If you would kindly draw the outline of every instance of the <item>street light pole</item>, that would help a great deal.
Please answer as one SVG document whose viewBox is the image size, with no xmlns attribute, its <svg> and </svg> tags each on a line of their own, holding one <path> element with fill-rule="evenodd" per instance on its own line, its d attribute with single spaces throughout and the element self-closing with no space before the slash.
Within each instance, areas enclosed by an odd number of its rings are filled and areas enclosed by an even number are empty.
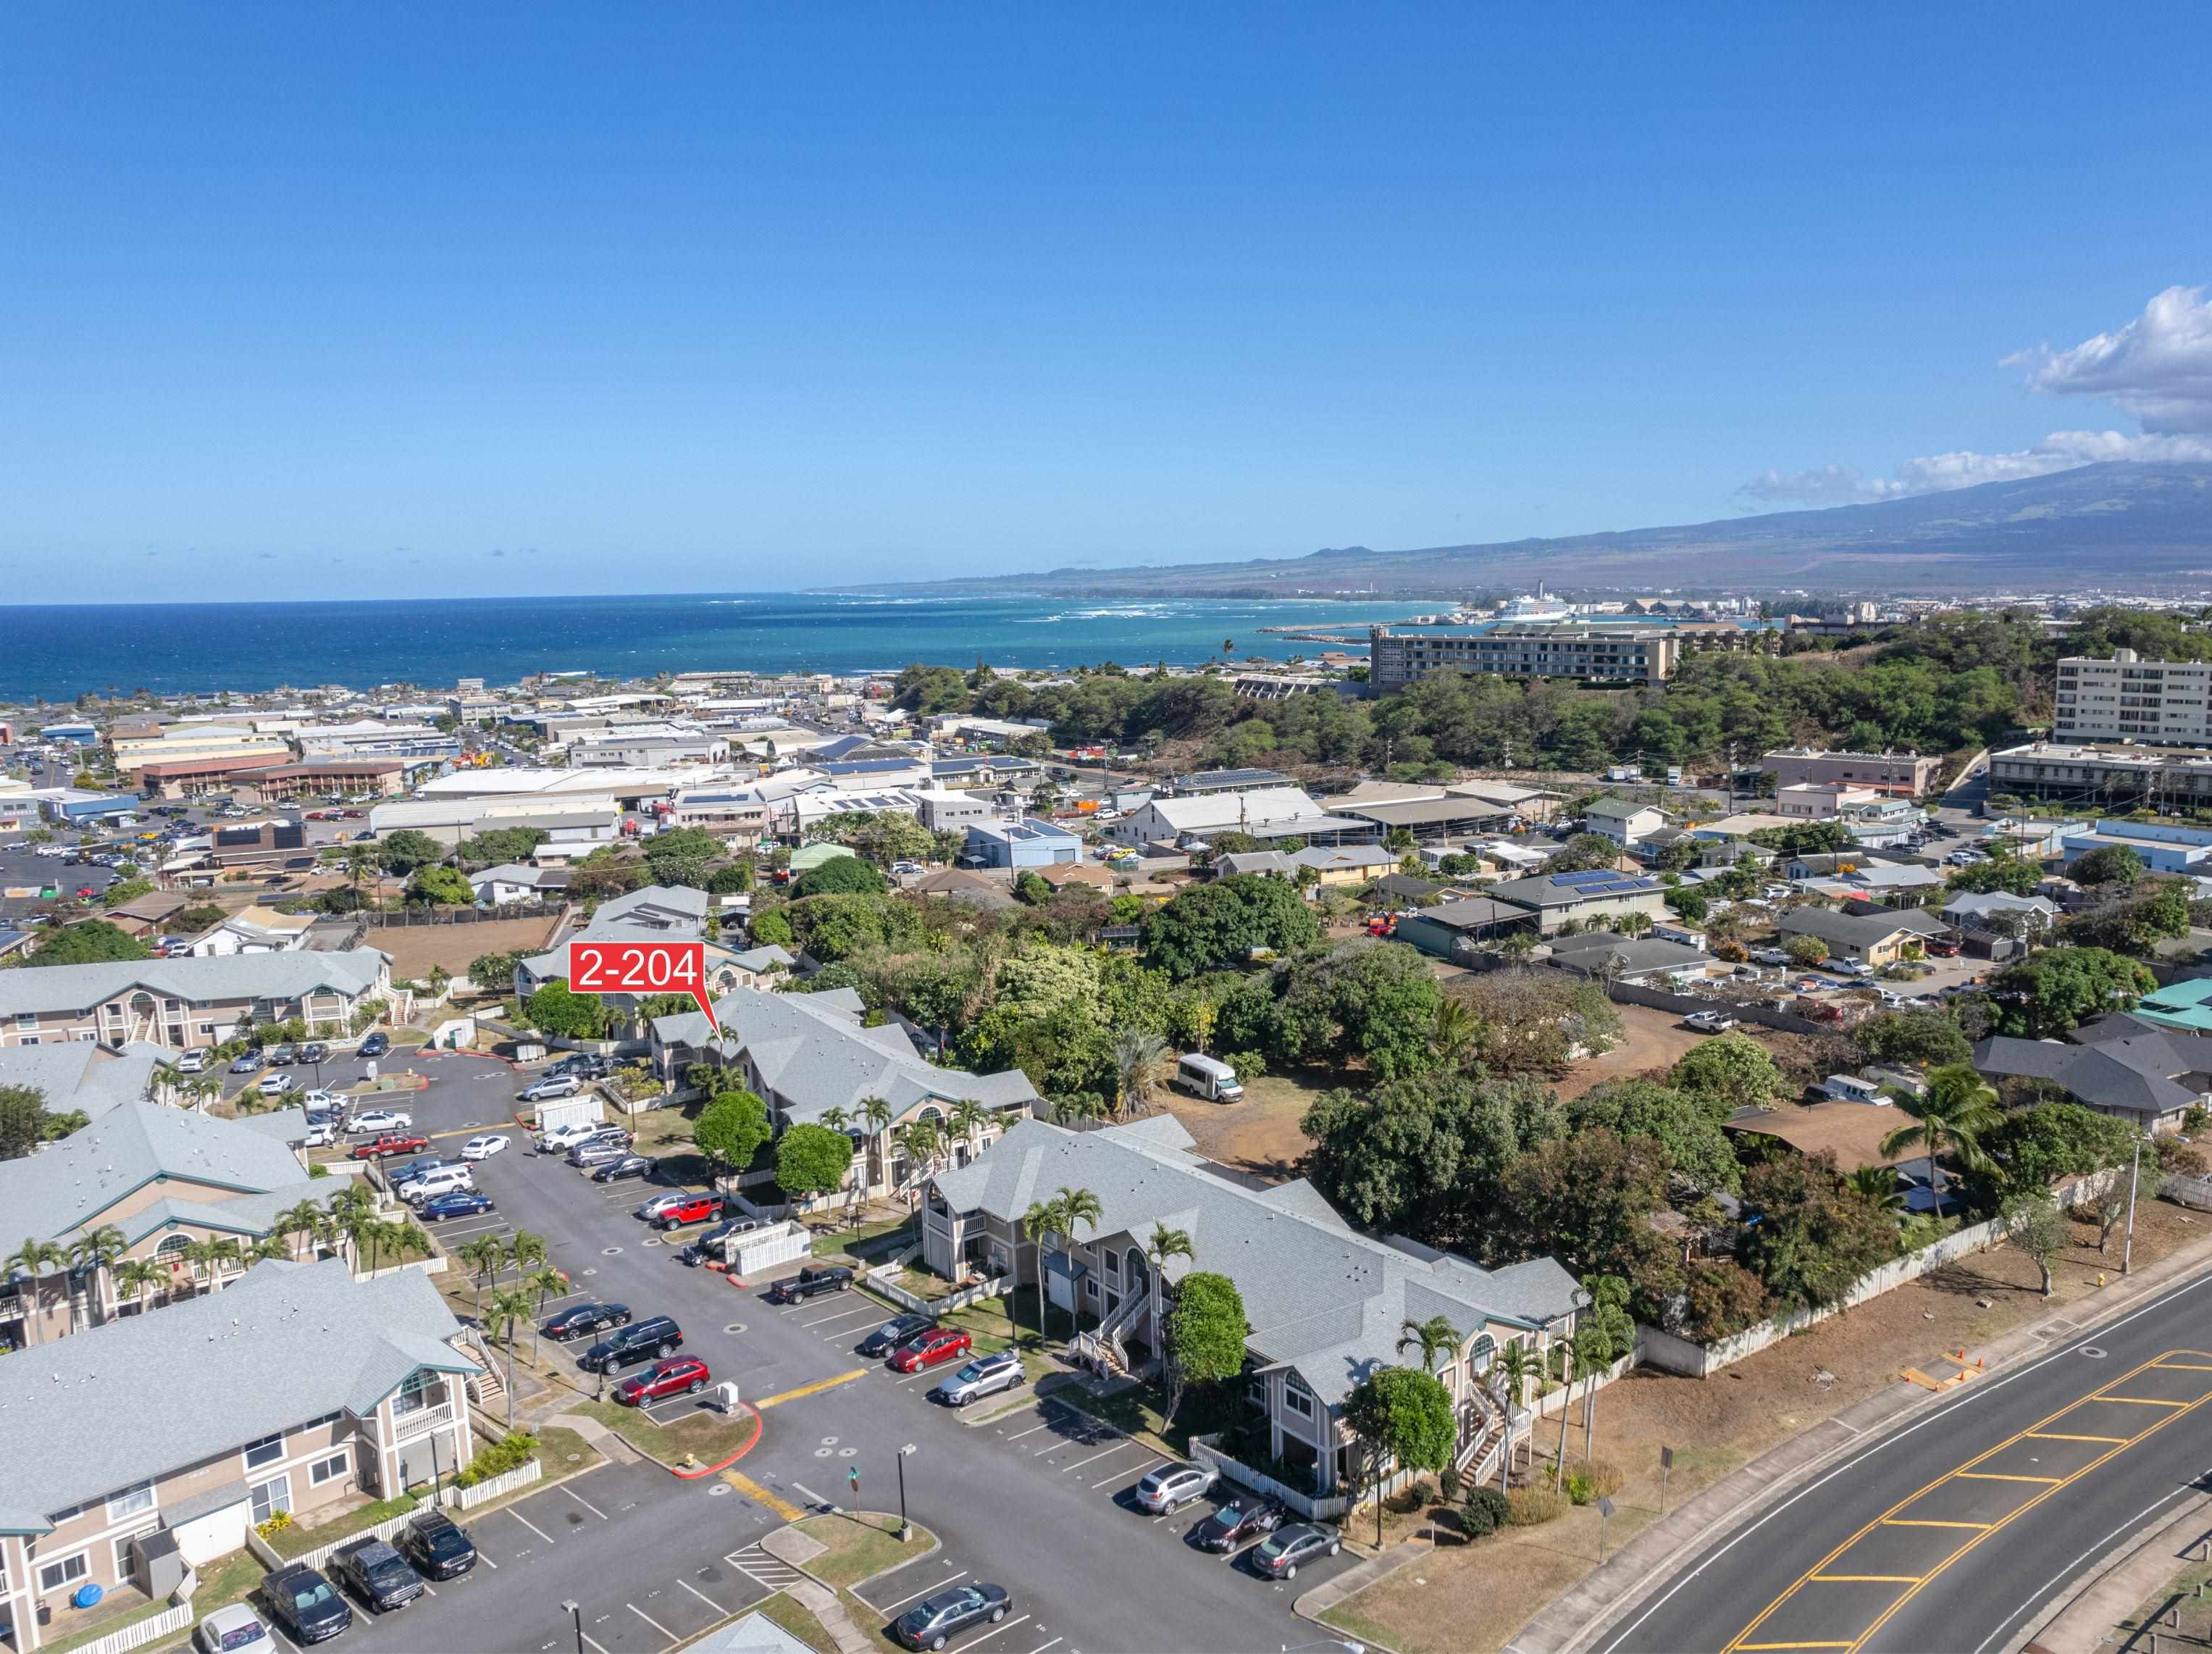
<svg viewBox="0 0 2212 1654">
<path fill-rule="evenodd" d="M 918 1450 L 915 1444 L 908 1444 L 900 1450 L 896 1456 L 900 1511 L 900 1525 L 898 1537 L 902 1543 L 908 1542 L 911 1537 L 911 1524 L 908 1517 L 903 1468 L 905 1458 Z"/>
<path fill-rule="evenodd" d="M 585 1654 L 585 1641 L 581 1626 L 580 1604 L 575 1600 L 564 1600 L 560 1606 L 571 1614 L 574 1630 L 576 1654 Z"/>
<path fill-rule="evenodd" d="M 2132 1241 L 2140 1163 L 2142 1138 L 2139 1134 L 2136 1140 L 2130 1171 L 2130 1191 L 2122 1270 L 2124 1276 L 2130 1273 Z"/>
</svg>

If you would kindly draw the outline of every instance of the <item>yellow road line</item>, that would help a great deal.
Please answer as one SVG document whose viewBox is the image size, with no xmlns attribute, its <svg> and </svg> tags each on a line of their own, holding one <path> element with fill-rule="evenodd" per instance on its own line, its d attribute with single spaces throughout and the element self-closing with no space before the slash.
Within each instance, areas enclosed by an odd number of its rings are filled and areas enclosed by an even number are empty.
<svg viewBox="0 0 2212 1654">
<path fill-rule="evenodd" d="M 2212 1364 L 2162 1362 L 2153 1364 L 2156 1370 L 2166 1370 L 2212 1371 Z"/>
<path fill-rule="evenodd" d="M 811 1396 L 866 1377 L 872 1368 L 854 1369 L 841 1375 L 801 1386 L 754 1402 L 755 1408 L 765 1410 L 786 1402 Z"/>
<path fill-rule="evenodd" d="M 2025 1439 L 2070 1441 L 2109 1444 L 2125 1443 L 2129 1438 L 2095 1435 L 2084 1435 L 2037 1432 L 2027 1432 Z"/>
<path fill-rule="evenodd" d="M 1917 1584 L 1923 1582 L 1925 1576 L 1844 1575 L 1817 1574 L 1809 1577 L 1814 1583 L 1893 1583 Z"/>
<path fill-rule="evenodd" d="M 1863 1630 L 1848 1642 L 1817 1645 L 1858 1650 L 1931 1581 L 1992 1533 L 2186 1414 L 2212 1400 L 2212 1389 L 2195 1402 L 2155 1402 L 2098 1392 L 2071 1402 L 1911 1493 L 1855 1532 L 1779 1594 L 1724 1648 L 1722 1654 L 1736 1654 L 1771 1645 L 1745 1641 L 1790 1597 L 1876 1527 L 1887 1524 L 1979 1528 L 1979 1532 L 1937 1564 L 1920 1582 L 1907 1588 Z M 1972 1469 L 2092 1401 L 2137 1402 L 2169 1409 L 2165 1415 L 2062 1479 L 2022 1478 L 1975 1472 Z M 1895 1514 L 1945 1482 L 1960 1479 L 2021 1481 L 2043 1484 L 2037 1493 L 1995 1523 L 1984 1524 L 1924 1521 L 1898 1517 Z M 2166 1351 L 2112 1380 L 2107 1385 L 2124 1383 L 2172 1356 L 2203 1352 Z"/>
<path fill-rule="evenodd" d="M 1969 1529 L 1978 1531 L 1986 1531 L 1995 1524 L 1972 1522 L 1887 1517 L 1881 1519 L 1879 1525 L 1888 1525 Z"/>
<path fill-rule="evenodd" d="M 1847 1649 L 1852 1645 L 1843 1642 L 1778 1642 L 1774 1643 L 1742 1644 L 1736 1646 L 1747 1651 L 1766 1651 Z"/>
<path fill-rule="evenodd" d="M 807 1514 L 803 1509 L 734 1470 L 725 1470 L 719 1473 L 722 1480 L 739 1492 L 773 1510 L 787 1522 L 797 1522 Z"/>
</svg>

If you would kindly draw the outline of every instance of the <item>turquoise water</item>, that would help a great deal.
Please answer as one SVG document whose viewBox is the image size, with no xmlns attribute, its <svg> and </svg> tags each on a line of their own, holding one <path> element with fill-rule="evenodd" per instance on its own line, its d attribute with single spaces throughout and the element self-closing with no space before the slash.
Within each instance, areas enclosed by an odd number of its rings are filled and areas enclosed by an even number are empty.
<svg viewBox="0 0 2212 1654">
<path fill-rule="evenodd" d="M 860 672 L 896 668 L 911 662 L 1054 668 L 1104 662 L 1192 664 L 1218 656 L 1224 641 L 1278 660 L 1327 647 L 1264 635 L 1260 627 L 1319 627 L 1360 638 L 1370 622 L 1409 619 L 1420 605 L 1188 599 L 1092 603 L 1012 597 L 890 598 L 771 594 L 31 607 L 1 608 L 0 698 L 67 700 L 85 690 L 248 690 L 339 684 L 362 689 L 404 683 L 448 688 L 462 675 L 504 684 L 535 672 L 582 670 L 620 678 L 688 670 Z"/>
</svg>

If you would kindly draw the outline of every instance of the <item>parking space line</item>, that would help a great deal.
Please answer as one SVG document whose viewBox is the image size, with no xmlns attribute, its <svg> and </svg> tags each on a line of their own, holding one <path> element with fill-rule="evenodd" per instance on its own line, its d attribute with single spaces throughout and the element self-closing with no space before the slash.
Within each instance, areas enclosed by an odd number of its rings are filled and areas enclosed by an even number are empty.
<svg viewBox="0 0 2212 1654">
<path fill-rule="evenodd" d="M 963 1648 L 972 1648 L 1028 1621 L 1031 1616 L 1025 1614 L 1012 1618 L 973 1639 L 963 1645 Z"/>
<path fill-rule="evenodd" d="M 587 1633 L 580 1632 L 577 1634 L 581 1636 L 584 1642 L 599 1654 L 608 1654 L 608 1651 Z"/>
<path fill-rule="evenodd" d="M 1134 1474 L 1139 1481 L 1143 1476 L 1150 1474 L 1152 1470 L 1167 1461 L 1155 1458 Z M 1103 1486 L 1108 1482 L 1121 1480 L 1127 1472 L 1116 1471 L 1092 1484 L 1094 1488 Z"/>
<path fill-rule="evenodd" d="M 1064 1474 L 1121 1451 L 1129 1446 L 1138 1444 L 1126 1439 L 1091 1456 L 1059 1469 L 1060 1473 Z"/>
<path fill-rule="evenodd" d="M 835 1321 L 850 1319 L 856 1316 L 873 1316 L 881 1314 L 881 1310 L 871 1303 L 854 1308 L 848 1308 L 802 1324 L 805 1328 L 824 1325 Z"/>
<path fill-rule="evenodd" d="M 1056 1637 L 1029 1651 L 1029 1654 L 1042 1654 L 1065 1639 L 1060 1637 Z"/>
<path fill-rule="evenodd" d="M 1035 1426 L 1008 1438 L 1010 1442 L 1018 1441 L 1028 1435 L 1035 1433 L 1038 1431 L 1051 1427 L 1059 1421 L 1049 1419 Z"/>
<path fill-rule="evenodd" d="M 890 1615 L 905 1604 L 966 1576 L 967 1570 L 962 1569 L 951 1572 L 907 1596 L 885 1604 L 869 1604 L 878 1612 Z"/>
<path fill-rule="evenodd" d="M 559 1489 L 592 1514 L 603 1521 L 609 1519 L 604 1512 L 569 1488 L 565 1483 L 558 1484 Z"/>
<path fill-rule="evenodd" d="M 700 1600 L 716 1610 L 719 1614 L 727 1614 L 732 1611 L 724 1608 L 713 1599 L 679 1577 L 676 1582 Z"/>
<path fill-rule="evenodd" d="M 673 1646 L 679 1639 L 665 1627 L 653 1619 L 633 1603 L 625 1602 L 625 1607 L 657 1632 L 668 1639 L 669 1645 Z"/>
<path fill-rule="evenodd" d="M 549 1544 L 556 1542 L 553 1538 L 520 1513 L 520 1510 L 513 1506 L 506 1506 L 505 1512 L 521 1523 Z"/>
</svg>

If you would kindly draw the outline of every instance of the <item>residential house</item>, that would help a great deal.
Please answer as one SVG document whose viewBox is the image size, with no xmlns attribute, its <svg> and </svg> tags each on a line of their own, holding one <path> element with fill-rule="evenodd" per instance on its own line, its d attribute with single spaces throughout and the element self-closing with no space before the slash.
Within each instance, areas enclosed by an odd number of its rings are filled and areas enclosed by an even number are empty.
<svg viewBox="0 0 2212 1654">
<path fill-rule="evenodd" d="M 1309 846 L 1288 856 L 1293 879 L 1300 868 L 1311 868 L 1321 887 L 1358 887 L 1395 870 L 1401 858 L 1395 854 L 1375 845 L 1329 847 Z"/>
<path fill-rule="evenodd" d="M 2194 1034 L 2212 1034 L 2212 978 L 2196 978 L 2167 984 L 2139 1000 L 2130 1014 L 2142 1022 L 2172 1031 Z"/>
<path fill-rule="evenodd" d="M 428 1277 L 413 1269 L 362 1282 L 339 1260 L 313 1264 L 261 1263 L 226 1290 L 155 1315 L 125 1319 L 42 1349 L 36 1359 L 0 1361 L 0 1417 L 8 1420 L 9 1462 L 0 1495 L 0 1618 L 13 1621 L 14 1648 L 28 1651 L 46 1639 L 42 1619 L 84 1587 L 149 1584 L 145 1540 L 167 1533 L 185 1562 L 200 1567 L 242 1548 L 248 1527 L 283 1512 L 310 1523 L 368 1494 L 387 1499 L 467 1461 L 473 1450 L 462 1387 L 480 1368 L 454 1346 L 461 1328 Z"/>
<path fill-rule="evenodd" d="M 1974 1067 L 1986 1077 L 2028 1079 L 2060 1090 L 2084 1106 L 2124 1120 L 2142 1132 L 2178 1132 L 2190 1107 L 2212 1104 L 2212 1035 L 2182 1032 L 2127 1013 L 2114 1013 L 2073 1030 L 2069 1043 L 2002 1037 L 1988 1037 L 1974 1047 Z"/>
<path fill-rule="evenodd" d="M 1960 894 L 1941 909 L 1941 916 L 1949 924 L 1962 928 L 1990 929 L 1990 916 L 2000 914 L 2019 914 L 2028 915 L 2029 923 L 2039 928 L 2054 922 L 2061 911 L 2057 904 L 2044 896 L 2021 897 L 2003 892 Z"/>
<path fill-rule="evenodd" d="M 118 1046 L 137 1039 L 180 1049 L 207 1048 L 234 1037 L 241 1026 L 300 1019 L 314 1032 L 343 1031 L 356 1013 L 390 997 L 389 957 L 375 949 L 270 952 L 55 966 L 0 972 L 0 1045 L 30 1045 L 77 1040 Z"/>
<path fill-rule="evenodd" d="M 1929 936 L 1947 934 L 1950 927 L 1931 915 L 1916 911 L 1881 910 L 1856 915 L 1807 905 L 1781 914 L 1776 927 L 1783 939 L 1799 934 L 1813 936 L 1827 945 L 1830 958 L 1856 961 L 1880 969 L 1913 955 Z"/>
<path fill-rule="evenodd" d="M 726 992 L 759 975 L 757 970 L 740 964 L 740 952 L 713 937 L 709 927 L 708 893 L 691 887 L 648 886 L 601 903 L 589 922 L 544 952 L 515 960 L 513 992 L 522 1000 L 549 983 L 568 977 L 570 946 L 579 943 L 618 944 L 626 941 L 697 941 L 702 944 L 708 991 Z M 599 996 L 610 1010 L 632 1017 L 649 994 L 605 993 Z"/>
<path fill-rule="evenodd" d="M 1831 819 L 1879 802 L 1884 795 L 1872 788 L 1844 782 L 1807 782 L 1778 788 L 1776 794 L 1776 814 L 1796 820 Z"/>
<path fill-rule="evenodd" d="M 1036 869 L 1039 877 L 1054 890 L 1079 886 L 1109 894 L 1114 890 L 1114 874 L 1103 864 L 1077 860 L 1062 860 L 1043 866 Z"/>
<path fill-rule="evenodd" d="M 100 1119 L 122 1104 L 148 1098 L 155 1085 L 157 1069 L 173 1055 L 158 1045 L 137 1042 L 115 1049 L 94 1042 L 72 1041 L 39 1045 L 0 1046 L 0 1087 L 26 1086 L 41 1092 L 46 1112 L 57 1115 L 83 1113 L 89 1121 Z"/>
<path fill-rule="evenodd" d="M 570 876 L 568 871 L 507 862 L 467 875 L 477 906 L 494 908 L 532 904 L 561 900 L 564 897 Z"/>
<path fill-rule="evenodd" d="M 1006 880 L 965 868 L 938 869 L 922 876 L 906 888 L 914 895 L 944 899 L 971 907 L 995 910 L 1016 905 Z"/>
<path fill-rule="evenodd" d="M 1945 888 L 1945 877 L 1935 869 L 1923 865 L 1845 860 L 1834 875 L 1807 881 L 1807 887 L 1820 893 L 1845 899 L 1863 899 L 1914 903 Z"/>
<path fill-rule="evenodd" d="M 1663 899 L 1667 888 L 1656 879 L 1640 874 L 1599 870 L 1537 876 L 1505 881 L 1492 886 L 1487 893 L 1492 900 L 1526 909 L 1536 916 L 1538 931 L 1548 936 L 1571 922 L 1579 927 L 1638 912 L 1657 921 L 1669 912 Z"/>
<path fill-rule="evenodd" d="M 1084 846 L 1079 836 L 1042 818 L 1029 817 L 1012 820 L 993 820 L 969 824 L 966 829 L 966 843 L 960 860 L 965 865 L 983 867 L 1033 869 L 1056 864 L 1080 861 Z"/>
<path fill-rule="evenodd" d="M 1176 1284 L 1194 1270 L 1221 1274 L 1236 1283 L 1247 1317 L 1247 1399 L 1265 1426 L 1271 1459 L 1311 1475 L 1314 1494 L 1342 1506 L 1365 1472 L 1341 1410 L 1360 1381 L 1408 1359 L 1399 1347 L 1405 1324 L 1443 1317 L 1457 1335 L 1435 1371 L 1453 1397 L 1461 1425 L 1456 1463 L 1468 1469 L 1493 1434 L 1487 1371 L 1500 1346 L 1519 1341 L 1540 1357 L 1554 1339 L 1571 1336 L 1581 1297 L 1574 1280 L 1550 1257 L 1492 1271 L 1404 1240 L 1376 1240 L 1352 1229 L 1304 1180 L 1259 1188 L 1232 1177 L 1194 1152 L 1194 1140 L 1172 1115 L 1158 1115 L 1127 1125 L 1079 1133 L 1029 1118 L 965 1167 L 938 1173 L 923 1207 L 923 1257 L 932 1269 L 952 1280 L 980 1275 L 1025 1292 L 1042 1279 L 1047 1296 L 1065 1310 L 1098 1320 L 1088 1345 L 1106 1364 L 1144 1371 L 1156 1359 Z M 1033 1233 L 1024 1219 L 1032 1205 L 1061 1187 L 1089 1192 L 1102 1210 L 1077 1236 Z M 1159 1228 L 1187 1236 L 1192 1256 L 1154 1258 L 1148 1248 Z"/>
<path fill-rule="evenodd" d="M 228 917 L 189 943 L 191 955 L 199 958 L 216 958 L 252 953 L 290 952 L 306 947 L 309 931 L 316 921 L 313 914 L 287 914 L 255 903 Z"/>
<path fill-rule="evenodd" d="M 1702 840 L 1718 841 L 1748 838 L 1754 832 L 1779 830 L 1799 824 L 1774 812 L 1742 812 L 1698 824 L 1690 829 L 1692 836 Z"/>
<path fill-rule="evenodd" d="M 1288 879 L 1293 876 L 1293 865 L 1290 855 L 1279 851 L 1261 850 L 1258 851 L 1224 853 L 1214 857 L 1208 870 L 1214 878 L 1262 874 Z"/>
<path fill-rule="evenodd" d="M 1382 832 L 1371 822 L 1326 812 L 1302 787 L 1279 786 L 1192 796 L 1157 796 L 1105 830 L 1107 837 L 1131 847 L 1205 839 L 1224 830 L 1239 831 L 1262 841 L 1299 836 L 1310 843 L 1378 842 Z"/>
<path fill-rule="evenodd" d="M 1397 920 L 1393 937 L 1434 957 L 1448 960 L 1463 959 L 1474 952 L 1478 943 L 1518 932 L 1535 932 L 1540 923 L 1538 913 L 1528 908 L 1482 897 L 1444 903 Z"/>
<path fill-rule="evenodd" d="M 1584 809 L 1584 830 L 1604 836 L 1625 849 L 1662 829 L 1666 824 L 1664 814 L 1654 806 L 1607 795 L 1595 800 Z"/>
<path fill-rule="evenodd" d="M 748 1087 L 767 1101 L 777 1133 L 799 1123 L 840 1125 L 854 1140 L 865 1195 L 887 1197 L 908 1189 L 922 1168 L 909 1164 L 890 1135 L 893 1128 L 927 1117 L 946 1133 L 945 1153 L 959 1164 L 1041 1100 L 1019 1069 L 981 1076 L 930 1063 L 900 1024 L 866 1026 L 863 1005 L 852 989 L 786 994 L 740 987 L 715 1000 L 720 1039 L 704 1015 L 696 1011 L 655 1019 L 649 1027 L 655 1071 L 672 1081 L 695 1062 L 708 1062 L 741 1072 Z M 980 1105 L 984 1120 L 964 1139 L 952 1136 L 954 1119 L 963 1100 Z M 890 1113 L 880 1130 L 869 1127 L 864 1112 L 870 1099 L 880 1099 Z"/>
<path fill-rule="evenodd" d="M 1712 962 L 1703 949 L 1682 942 L 1650 936 L 1632 938 L 1610 931 L 1595 931 L 1556 939 L 1551 945 L 1553 965 L 1587 976 L 1606 976 L 1631 982 L 1681 975 L 1705 977 Z"/>
<path fill-rule="evenodd" d="M 189 904 L 190 898 L 174 891 L 152 891 L 107 909 L 101 916 L 134 937 L 145 937 L 157 933 L 172 916 Z"/>
<path fill-rule="evenodd" d="M 228 1237 L 247 1246 L 278 1232 L 280 1214 L 306 1201 L 319 1206 L 343 1180 L 311 1180 L 303 1148 L 308 1133 L 304 1112 L 295 1109 L 232 1120 L 127 1098 L 100 1111 L 91 1123 L 35 1155 L 0 1163 L 0 1212 L 6 1212 L 11 1236 L 67 1247 L 97 1230 L 120 1230 L 125 1244 L 113 1261 L 145 1257 L 168 1264 L 173 1275 L 173 1292 L 189 1296 L 198 1282 L 187 1256 L 194 1243 Z M 44 1272 L 34 1284 L 20 1270 L 12 1271 L 12 1296 L 0 1302 L 0 1337 L 16 1349 L 113 1320 L 137 1308 L 136 1298 L 117 1292 L 111 1268 L 84 1264 Z"/>
</svg>

